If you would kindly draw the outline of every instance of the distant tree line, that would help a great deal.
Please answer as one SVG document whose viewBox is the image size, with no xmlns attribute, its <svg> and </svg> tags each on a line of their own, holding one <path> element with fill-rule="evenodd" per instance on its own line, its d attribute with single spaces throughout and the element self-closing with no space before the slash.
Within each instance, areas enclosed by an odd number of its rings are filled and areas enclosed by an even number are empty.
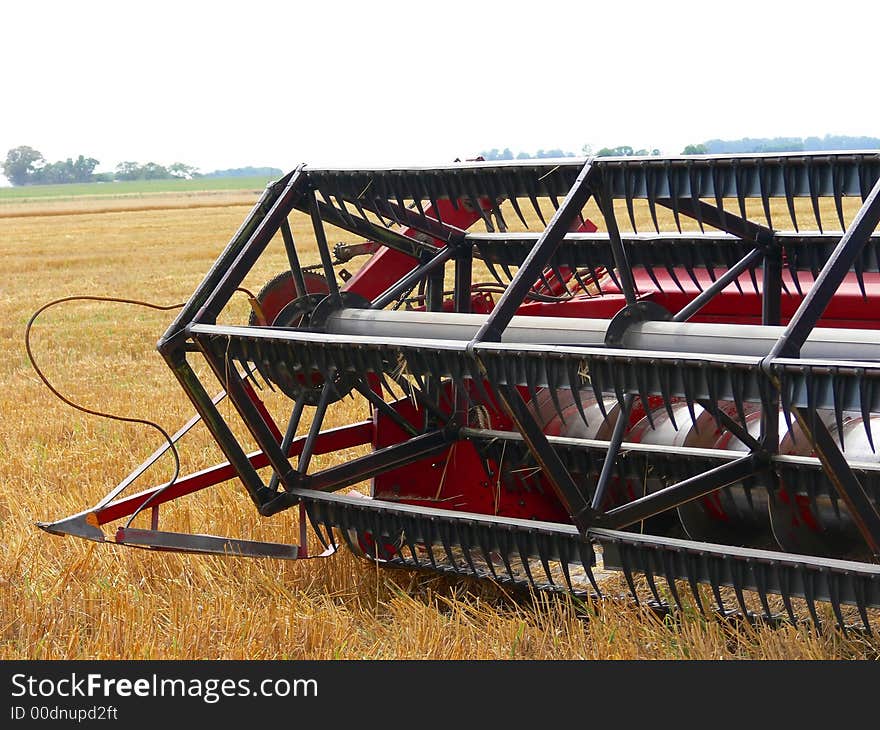
<svg viewBox="0 0 880 730">
<path fill-rule="evenodd" d="M 837 150 L 859 150 L 880 148 L 880 138 L 863 136 L 827 135 L 823 137 L 814 136 L 806 137 L 744 138 L 733 140 L 712 139 L 699 144 L 689 145 L 683 150 L 682 154 L 765 153 Z"/>
<path fill-rule="evenodd" d="M 514 153 L 509 147 L 500 151 L 496 148 L 478 153 L 487 161 L 535 159 L 548 158 L 559 158 L 576 157 L 576 153 L 558 148 L 546 150 L 540 149 L 533 153 L 525 152 Z M 660 155 L 660 150 L 655 148 L 649 149 L 640 148 L 636 149 L 630 146 L 604 147 L 593 153 L 591 145 L 584 145 L 580 153 L 587 156 L 593 155 L 598 156 L 653 156 Z"/>
<path fill-rule="evenodd" d="M 733 140 L 712 139 L 701 143 L 689 144 L 681 151 L 681 155 L 744 153 L 817 151 L 830 150 L 851 150 L 880 149 L 880 138 L 864 136 L 827 135 L 823 137 L 814 136 L 806 137 L 744 138 Z M 524 152 L 515 153 L 509 148 L 493 149 L 479 153 L 486 161 L 523 159 L 575 157 L 575 153 L 560 149 L 540 150 L 534 153 Z M 582 146 L 581 154 L 587 156 L 595 155 L 599 157 L 654 156 L 660 155 L 660 149 L 634 148 L 630 146 L 603 147 L 594 153 L 590 144 Z"/>
<path fill-rule="evenodd" d="M 97 159 L 80 155 L 76 159 L 68 158 L 64 161 L 48 162 L 40 152 L 28 146 L 20 146 L 9 150 L 2 166 L 3 173 L 13 186 L 52 184 L 164 179 L 191 179 L 200 177 L 281 176 L 282 170 L 269 167 L 249 167 L 219 170 L 203 174 L 195 167 L 178 162 L 165 166 L 152 162 L 144 163 L 126 161 L 118 164 L 114 172 L 96 173 L 95 170 L 100 163 Z"/>
<path fill-rule="evenodd" d="M 203 174 L 202 177 L 212 178 L 221 177 L 280 177 L 283 173 L 282 169 L 271 167 L 258 167 L 248 166 L 246 167 L 225 169 Z"/>
</svg>

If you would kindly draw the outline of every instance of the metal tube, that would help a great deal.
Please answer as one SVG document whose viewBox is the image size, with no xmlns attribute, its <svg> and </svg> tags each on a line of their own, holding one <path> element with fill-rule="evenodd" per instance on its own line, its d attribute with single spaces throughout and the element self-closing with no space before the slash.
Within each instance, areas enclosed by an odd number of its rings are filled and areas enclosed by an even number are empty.
<svg viewBox="0 0 880 730">
<path fill-rule="evenodd" d="M 769 353 L 783 331 L 783 327 L 710 323 L 647 322 L 634 325 L 624 335 L 622 347 L 627 349 L 756 357 L 762 357 Z M 415 338 L 426 340 L 470 341 L 488 317 L 481 314 L 343 309 L 329 315 L 326 325 L 329 334 L 372 337 L 382 339 Z M 585 318 L 514 316 L 503 334 L 502 343 L 603 347 L 609 320 Z M 810 335 L 800 352 L 803 358 L 872 361 L 880 360 L 880 344 L 876 332 L 868 330 L 817 328 Z"/>
</svg>

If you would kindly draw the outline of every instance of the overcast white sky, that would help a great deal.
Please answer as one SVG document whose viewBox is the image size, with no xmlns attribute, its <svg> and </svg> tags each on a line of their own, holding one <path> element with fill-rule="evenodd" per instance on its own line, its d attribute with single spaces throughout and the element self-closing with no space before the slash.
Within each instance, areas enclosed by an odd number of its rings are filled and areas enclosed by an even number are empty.
<svg viewBox="0 0 880 730">
<path fill-rule="evenodd" d="M 877 86 L 880 4 L 877 0 L 680 2 L 573 1 L 490 2 L 446 0 L 417 1 L 213 2 L 41 2 L 34 0 L 0 4 L 2 71 L 0 78 L 0 159 L 15 145 L 32 145 L 51 161 L 81 154 L 98 158 L 106 171 L 122 160 L 189 163 L 204 170 L 257 164 L 289 168 L 300 162 L 345 165 L 444 162 L 494 147 L 528 151 L 557 148 L 579 152 L 583 145 L 653 147 L 677 154 L 685 144 L 715 138 L 849 134 L 880 136 L 880 97 Z"/>
</svg>

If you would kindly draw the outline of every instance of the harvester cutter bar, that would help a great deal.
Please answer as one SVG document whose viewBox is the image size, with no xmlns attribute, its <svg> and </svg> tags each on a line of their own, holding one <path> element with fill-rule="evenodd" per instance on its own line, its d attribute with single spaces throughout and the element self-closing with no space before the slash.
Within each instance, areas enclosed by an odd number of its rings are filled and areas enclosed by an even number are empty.
<svg viewBox="0 0 880 730">
<path fill-rule="evenodd" d="M 728 612 L 720 588 L 732 588 L 744 614 L 754 614 L 743 599 L 743 590 L 758 594 L 761 614 L 770 620 L 778 617 L 766 611 L 769 595 L 779 595 L 792 621 L 796 620 L 792 598 L 804 599 L 811 617 L 819 624 L 815 601 L 831 602 L 835 617 L 843 627 L 842 603 L 856 606 L 864 627 L 870 630 L 867 609 L 880 607 L 880 566 L 849 561 L 758 550 L 595 528 L 582 537 L 576 526 L 407 505 L 349 495 L 328 494 L 307 490 L 295 490 L 324 544 L 335 544 L 334 528 L 348 544 L 385 563 L 492 579 L 502 584 L 529 585 L 542 590 L 568 590 L 577 595 L 602 594 L 596 578 L 594 545 L 601 546 L 604 569 L 623 572 L 635 600 L 640 600 L 635 578 L 642 575 L 656 590 L 655 577 L 665 578 L 674 603 L 683 606 L 675 581 L 687 581 L 698 606 L 703 607 L 697 585 L 709 585 L 721 611 Z M 573 567 L 585 580 L 574 580 Z"/>
</svg>

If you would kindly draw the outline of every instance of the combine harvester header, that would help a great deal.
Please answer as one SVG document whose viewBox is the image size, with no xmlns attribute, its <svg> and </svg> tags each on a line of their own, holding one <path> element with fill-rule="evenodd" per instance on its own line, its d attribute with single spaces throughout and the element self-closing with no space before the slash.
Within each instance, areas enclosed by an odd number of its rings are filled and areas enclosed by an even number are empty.
<svg viewBox="0 0 880 730">
<path fill-rule="evenodd" d="M 120 493 L 171 445 L 165 445 L 92 510 L 41 526 L 51 532 L 104 541 L 102 525 L 128 517 L 114 537 L 118 544 L 193 552 L 305 558 L 309 522 L 330 555 L 340 543 L 379 563 L 486 578 L 506 584 L 602 595 L 599 569 L 622 571 L 633 597 L 664 609 L 688 591 L 701 611 L 712 601 L 724 613 L 821 622 L 817 602 L 830 602 L 837 623 L 870 629 L 869 614 L 880 606 L 880 466 L 875 441 L 880 435 L 880 239 L 873 236 L 880 217 L 880 152 L 623 158 L 504 163 L 469 162 L 440 167 L 372 169 L 297 169 L 270 185 L 158 345 L 198 414 L 173 440 L 201 418 L 229 462 L 126 497 Z M 159 505 L 237 476 L 261 516 L 298 508 L 302 541 L 296 546 L 159 530 Z M 220 325 L 217 320 L 279 230 L 290 267 L 263 288 L 248 323 Z M 367 400 L 373 418 L 338 428 L 322 429 L 329 405 L 347 396 Z M 307 266 L 288 219 L 297 210 L 311 217 L 321 265 Z M 247 455 L 216 406 L 226 394 L 260 449 Z M 368 444 L 368 454 L 328 468 L 310 469 L 314 455 Z M 290 399 L 279 424 L 256 393 L 266 386 Z M 191 365 L 197 357 L 206 361 L 224 391 L 213 399 Z M 358 242 L 328 246 L 326 224 L 351 232 Z M 371 497 L 338 492 L 370 479 Z M 534 232 L 508 233 L 515 221 L 541 223 Z M 583 212 L 592 200 L 600 212 L 599 231 Z M 133 528 L 132 518 L 149 509 L 151 528 Z M 340 267 L 358 257 L 365 262 L 353 275 Z M 846 199 L 862 201 L 854 217 Z"/>
</svg>

